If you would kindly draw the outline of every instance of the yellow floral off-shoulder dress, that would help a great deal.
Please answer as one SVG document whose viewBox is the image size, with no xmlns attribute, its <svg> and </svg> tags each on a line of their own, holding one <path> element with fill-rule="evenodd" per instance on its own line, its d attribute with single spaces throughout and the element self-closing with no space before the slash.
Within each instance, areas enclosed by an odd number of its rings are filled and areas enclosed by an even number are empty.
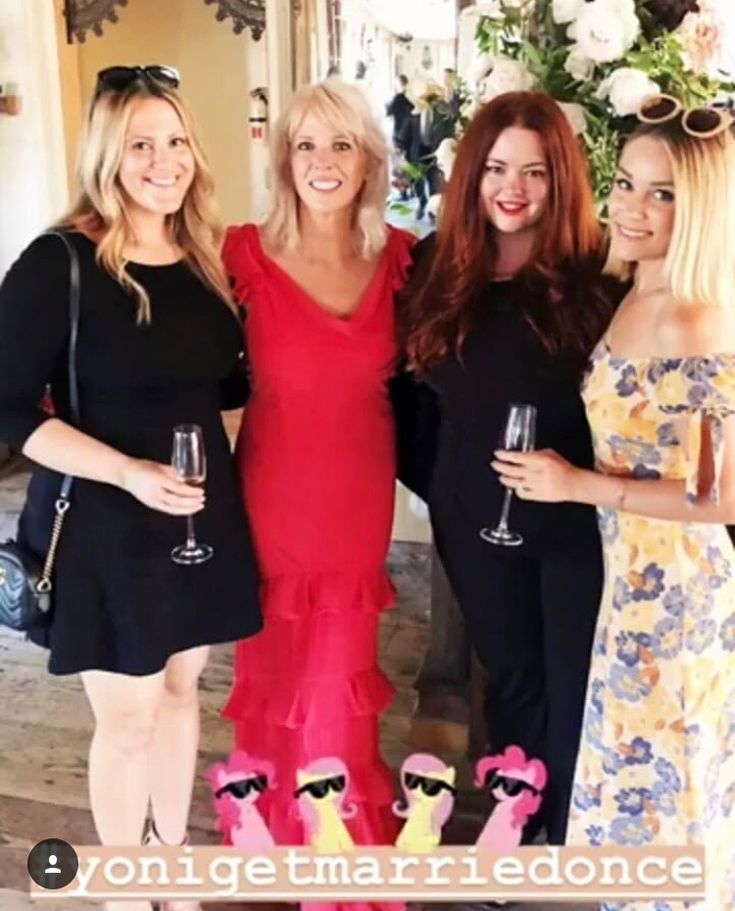
<svg viewBox="0 0 735 911">
<path fill-rule="evenodd" d="M 705 844 L 707 865 L 707 902 L 692 904 L 664 901 L 606 903 L 605 911 L 676 911 L 687 906 L 709 911 L 735 911 L 735 552 L 725 526 L 651 519 L 612 509 L 598 510 L 605 555 L 606 581 L 594 646 L 570 818 L 569 843 L 593 845 Z M 710 496 L 716 500 L 724 453 L 724 420 L 735 413 L 735 354 L 670 359 L 614 357 L 603 340 L 594 352 L 583 392 L 594 440 L 597 467 L 602 473 L 641 478 L 685 479 L 687 499 L 697 495 L 700 446 L 706 446 Z"/>
</svg>

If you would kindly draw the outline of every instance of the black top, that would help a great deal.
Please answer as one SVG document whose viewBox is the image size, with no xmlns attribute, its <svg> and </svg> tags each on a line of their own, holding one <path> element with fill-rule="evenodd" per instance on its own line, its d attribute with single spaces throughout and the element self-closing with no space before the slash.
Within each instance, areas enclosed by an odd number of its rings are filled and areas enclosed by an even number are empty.
<svg viewBox="0 0 735 911">
<path fill-rule="evenodd" d="M 577 379 L 564 371 L 551 359 L 524 316 L 519 302 L 527 292 L 521 279 L 490 283 L 474 310 L 474 322 L 463 345 L 460 360 L 449 356 L 431 368 L 415 391 L 412 404 L 406 390 L 398 394 L 398 438 L 403 451 L 398 462 L 409 486 L 428 499 L 433 521 L 458 522 L 478 528 L 495 525 L 499 519 L 505 490 L 490 466 L 511 402 L 533 404 L 537 409 L 536 449 L 551 448 L 579 467 L 594 467 L 591 438 Z M 510 527 L 525 537 L 521 548 L 493 548 L 493 553 L 542 553 L 559 546 L 571 547 L 598 535 L 594 508 L 570 503 L 545 504 L 513 499 Z M 405 419 L 412 427 L 400 426 L 410 406 L 419 416 Z M 420 245 L 419 257 L 432 245 L 430 238 Z M 421 451 L 420 458 L 409 451 L 413 446 Z"/>
<path fill-rule="evenodd" d="M 152 315 L 150 324 L 136 324 L 137 300 L 95 261 L 95 245 L 83 235 L 70 234 L 80 257 L 81 300 L 77 363 L 83 432 L 131 456 L 170 464 L 173 426 L 184 422 L 202 425 L 207 451 L 206 509 L 195 518 L 198 536 L 214 548 L 214 558 L 199 566 L 179 566 L 170 560 L 171 549 L 185 540 L 186 520 L 150 509 L 119 488 L 87 480 L 76 480 L 57 558 L 54 585 L 54 616 L 49 637 L 40 632 L 33 637 L 51 645 L 51 671 L 65 673 L 94 668 L 141 674 L 161 670 L 169 654 L 197 645 L 243 638 L 260 628 L 254 561 L 228 442 L 220 416 L 220 384 L 237 369 L 242 336 L 236 315 L 183 263 L 160 266 L 129 264 L 130 273 L 149 292 Z M 0 290 L 0 437 L 18 449 L 47 416 L 40 405 L 48 383 L 58 417 L 69 419 L 67 374 L 69 255 L 59 237 L 43 236 L 34 241 L 9 271 Z M 39 467 L 34 475 L 20 523 L 19 538 L 40 555 L 46 553 L 53 501 L 61 483 L 56 473 Z"/>
</svg>

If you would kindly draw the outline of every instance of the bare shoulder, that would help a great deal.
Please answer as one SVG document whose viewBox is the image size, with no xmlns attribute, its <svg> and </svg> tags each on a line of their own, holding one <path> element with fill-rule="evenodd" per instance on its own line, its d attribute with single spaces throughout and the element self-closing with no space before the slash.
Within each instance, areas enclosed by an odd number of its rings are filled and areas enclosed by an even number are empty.
<svg viewBox="0 0 735 911">
<path fill-rule="evenodd" d="M 706 304 L 686 304 L 673 301 L 671 306 L 662 310 L 659 328 L 660 337 L 670 357 L 704 356 L 721 353 L 735 352 L 735 312 L 729 307 Z"/>
</svg>

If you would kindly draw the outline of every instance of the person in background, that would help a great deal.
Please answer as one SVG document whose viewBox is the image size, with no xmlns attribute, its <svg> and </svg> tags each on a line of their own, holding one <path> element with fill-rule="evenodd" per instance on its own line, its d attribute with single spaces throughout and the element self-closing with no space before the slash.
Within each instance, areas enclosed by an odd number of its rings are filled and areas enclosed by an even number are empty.
<svg viewBox="0 0 735 911">
<path fill-rule="evenodd" d="M 460 142 L 438 230 L 414 248 L 415 267 L 399 311 L 408 364 L 419 380 L 415 395 L 396 396 L 400 444 L 413 462 L 415 492 L 428 501 L 436 545 L 466 621 L 469 637 L 488 675 L 486 718 L 493 754 L 515 745 L 546 764 L 550 778 L 540 812 L 525 829 L 528 841 L 544 826 L 550 843 L 563 844 L 579 738 L 592 639 L 602 588 L 603 570 L 595 510 L 588 506 L 512 503 L 511 529 L 523 537 L 515 548 L 494 545 L 481 538 L 481 529 L 499 522 L 505 491 L 490 466 L 511 402 L 536 406 L 538 447 L 557 447 L 580 464 L 592 466 L 591 439 L 578 386 L 588 357 L 613 310 L 602 280 L 603 244 L 584 156 L 560 107 L 546 94 L 518 92 L 501 95 L 478 111 Z"/>
<path fill-rule="evenodd" d="M 605 588 L 596 635 L 570 821 L 570 840 L 584 845 L 704 845 L 707 858 L 706 909 L 735 909 L 735 550 L 724 525 L 735 522 L 735 284 L 731 220 L 735 205 L 735 143 L 730 112 L 705 108 L 686 110 L 671 96 L 649 98 L 638 115 L 644 121 L 623 148 L 609 203 L 611 231 L 610 268 L 633 278 L 633 285 L 596 348 L 584 384 L 584 399 L 594 438 L 596 469 L 549 450 L 523 455 L 498 452 L 494 462 L 504 484 L 526 502 L 596 505 L 605 551 Z M 608 910 L 649 911 L 651 902 L 616 902 Z M 682 909 L 684 903 L 659 901 L 655 911 Z"/>
<path fill-rule="evenodd" d="M 241 330 L 219 255 L 223 233 L 212 210 L 213 181 L 178 88 L 178 74 L 169 67 L 113 67 L 100 72 L 80 147 L 77 202 L 58 226 L 79 255 L 81 300 L 77 352 L 82 427 L 72 427 L 67 359 L 69 339 L 69 254 L 60 237 L 44 235 L 34 240 L 11 268 L 0 289 L 0 435 L 38 464 L 20 520 L 19 539 L 32 551 L 45 556 L 61 473 L 74 475 L 72 501 L 62 529 L 55 567 L 53 616 L 49 627 L 31 631 L 31 639 L 50 648 L 49 671 L 56 675 L 80 674 L 96 723 L 89 756 L 90 802 L 96 828 L 103 845 L 139 845 L 150 802 L 152 817 L 148 842 L 184 844 L 199 742 L 198 681 L 213 643 L 244 639 L 261 629 L 253 551 L 220 412 L 220 384 L 237 371 L 242 345 Z M 184 423 L 202 427 L 209 470 L 202 486 L 191 487 L 171 467 L 173 428 Z M 173 562 L 172 551 L 186 539 L 186 517 L 195 514 L 197 538 L 214 548 L 210 559 L 195 566 Z M 110 911 L 152 911 L 149 901 L 108 902 Z M 37 407 L 49 383 L 56 414 L 51 418 Z M 162 904 L 163 911 L 194 911 L 197 903 L 173 901 Z"/>
<path fill-rule="evenodd" d="M 380 756 L 378 718 L 394 691 L 377 664 L 379 614 L 393 603 L 394 591 L 385 569 L 392 522 L 396 470 L 394 427 L 387 387 L 396 359 L 394 296 L 404 283 L 415 237 L 384 224 L 388 152 L 383 135 L 357 87 L 331 80 L 297 91 L 273 131 L 272 166 L 276 181 L 270 215 L 263 225 L 249 224 L 229 230 L 223 258 L 246 316 L 245 330 L 252 375 L 252 394 L 244 410 L 237 446 L 237 460 L 260 568 L 265 630 L 257 637 L 237 644 L 233 688 L 223 714 L 234 722 L 235 747 L 275 764 L 277 786 L 262 795 L 259 805 L 278 844 L 303 844 L 304 822 L 293 812 L 297 773 L 317 759 L 337 756 L 351 771 L 345 802 L 358 810 L 346 823 L 357 844 L 391 844 L 397 834 L 391 773 Z"/>
<path fill-rule="evenodd" d="M 406 91 L 408 86 L 408 78 L 402 74 L 397 77 L 396 92 L 393 98 L 386 106 L 386 115 L 393 118 L 393 129 L 392 133 L 394 148 L 401 149 L 400 138 L 406 120 L 413 110 L 413 105 L 406 95 Z"/>
</svg>

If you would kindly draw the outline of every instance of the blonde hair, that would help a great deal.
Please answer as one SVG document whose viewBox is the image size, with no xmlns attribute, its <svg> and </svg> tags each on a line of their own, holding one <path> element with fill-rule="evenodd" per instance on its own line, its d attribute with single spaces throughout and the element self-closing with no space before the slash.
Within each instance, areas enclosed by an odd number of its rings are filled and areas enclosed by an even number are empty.
<svg viewBox="0 0 735 911">
<path fill-rule="evenodd" d="M 144 80 L 136 80 L 129 89 L 122 91 L 106 91 L 91 102 L 79 151 L 77 166 L 79 194 L 69 213 L 61 220 L 59 227 L 80 231 L 97 240 L 96 259 L 120 284 L 134 295 L 138 302 L 137 322 L 151 322 L 150 298 L 145 289 L 128 271 L 123 249 L 135 236 L 128 214 L 126 196 L 119 178 L 126 133 L 135 104 L 142 98 L 157 97 L 169 103 L 179 116 L 192 151 L 195 165 L 193 179 L 180 209 L 166 218 L 171 238 L 184 251 L 184 261 L 195 274 L 229 306 L 234 309 L 226 275 L 220 256 L 224 233 L 214 206 L 212 176 L 194 128 L 192 116 L 178 93 L 173 88 Z"/>
<path fill-rule="evenodd" d="M 675 209 L 673 229 L 664 267 L 674 297 L 685 302 L 724 306 L 731 305 L 735 294 L 735 259 L 730 225 L 735 205 L 735 138 L 729 129 L 709 138 L 698 138 L 688 135 L 681 127 L 678 119 L 671 122 L 641 125 L 630 137 L 629 142 L 642 137 L 649 137 L 663 143 L 671 159 L 675 194 Z M 625 264 L 610 256 L 606 268 L 607 272 L 623 278 L 632 278 L 635 264 Z"/>
<path fill-rule="evenodd" d="M 265 242 L 274 249 L 296 249 L 300 238 L 299 201 L 292 177 L 291 164 L 292 139 L 306 116 L 312 114 L 333 129 L 348 134 L 367 158 L 365 182 L 356 199 L 353 223 L 353 240 L 355 252 L 365 259 L 371 259 L 385 247 L 387 235 L 384 213 L 388 189 L 388 151 L 385 139 L 360 89 L 333 77 L 322 82 L 299 89 L 273 128 L 271 142 L 271 165 L 275 180 L 270 212 L 263 226 Z"/>
</svg>

